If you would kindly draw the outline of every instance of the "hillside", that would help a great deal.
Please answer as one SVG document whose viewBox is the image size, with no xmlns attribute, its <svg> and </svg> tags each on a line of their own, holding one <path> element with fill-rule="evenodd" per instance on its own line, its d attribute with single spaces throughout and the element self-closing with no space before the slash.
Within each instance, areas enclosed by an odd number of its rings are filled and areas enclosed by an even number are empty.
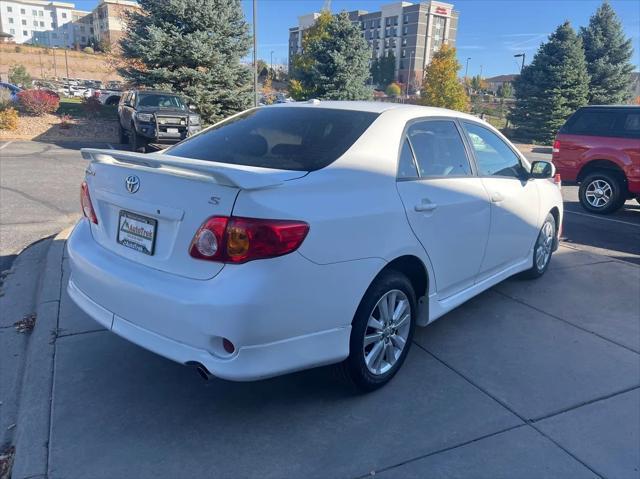
<svg viewBox="0 0 640 479">
<path fill-rule="evenodd" d="M 0 78 L 6 82 L 9 67 L 17 63 L 25 66 L 31 76 L 35 79 L 43 78 L 48 79 L 66 77 L 65 55 L 62 49 L 50 49 L 25 45 L 5 44 L 0 44 Z M 101 54 L 89 54 L 68 49 L 67 56 L 69 74 L 70 78 L 97 80 L 105 82 L 111 80 L 121 80 L 121 78 L 109 64 L 107 55 Z"/>
</svg>

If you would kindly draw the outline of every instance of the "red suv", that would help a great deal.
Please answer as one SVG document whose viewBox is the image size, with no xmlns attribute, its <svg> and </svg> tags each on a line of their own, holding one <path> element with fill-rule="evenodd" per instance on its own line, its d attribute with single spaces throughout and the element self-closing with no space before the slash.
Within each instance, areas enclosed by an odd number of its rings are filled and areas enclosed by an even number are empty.
<svg viewBox="0 0 640 479">
<path fill-rule="evenodd" d="M 602 214 L 612 213 L 621 207 L 627 199 L 636 198 L 640 203 L 640 106 L 588 106 L 579 109 L 567 120 L 557 135 L 553 147 L 553 162 L 564 181 L 580 183 L 579 199 L 582 206 L 590 212 Z"/>
</svg>

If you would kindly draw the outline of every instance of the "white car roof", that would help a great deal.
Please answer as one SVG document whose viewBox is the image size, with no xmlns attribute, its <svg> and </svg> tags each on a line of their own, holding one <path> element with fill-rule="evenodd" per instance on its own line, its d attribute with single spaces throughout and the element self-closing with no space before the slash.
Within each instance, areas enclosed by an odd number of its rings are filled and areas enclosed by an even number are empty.
<svg viewBox="0 0 640 479">
<path fill-rule="evenodd" d="M 457 111 L 441 108 L 399 103 L 377 101 L 334 101 L 311 100 L 303 102 L 295 102 L 279 104 L 267 106 L 264 108 L 285 108 L 289 107 L 304 108 L 320 108 L 337 109 L 378 113 L 393 110 L 397 113 L 401 113 L 405 114 L 407 119 L 432 116 L 441 116 L 454 117 L 481 121 L 477 117 Z"/>
</svg>

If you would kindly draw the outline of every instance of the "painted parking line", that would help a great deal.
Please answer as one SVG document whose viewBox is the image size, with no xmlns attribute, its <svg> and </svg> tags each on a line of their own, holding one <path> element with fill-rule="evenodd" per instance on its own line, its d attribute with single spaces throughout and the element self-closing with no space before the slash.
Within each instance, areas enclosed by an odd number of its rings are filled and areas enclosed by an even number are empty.
<svg viewBox="0 0 640 479">
<path fill-rule="evenodd" d="M 614 222 L 631 226 L 640 227 L 640 224 L 614 219 L 609 218 L 605 218 L 600 216 L 577 212 L 568 210 L 566 210 L 563 212 L 576 215 L 588 217 L 604 221 Z"/>
<path fill-rule="evenodd" d="M 9 141 L 1 145 L 0 146 L 0 150 L 4 149 L 5 148 L 11 144 L 13 143 L 13 141 Z"/>
</svg>

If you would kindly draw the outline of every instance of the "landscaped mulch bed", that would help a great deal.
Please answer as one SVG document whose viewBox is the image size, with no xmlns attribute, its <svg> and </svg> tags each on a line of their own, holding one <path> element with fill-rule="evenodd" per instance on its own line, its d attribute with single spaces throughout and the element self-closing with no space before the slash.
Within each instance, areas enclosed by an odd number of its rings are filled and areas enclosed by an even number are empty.
<svg viewBox="0 0 640 479">
<path fill-rule="evenodd" d="M 67 123 L 66 128 L 62 126 L 60 117 L 49 114 L 38 117 L 28 116 L 21 114 L 18 127 L 15 131 L 0 130 L 0 140 L 37 140 L 48 141 L 71 140 L 88 140 L 106 142 L 118 142 L 118 120 L 92 119 L 80 119 L 74 118 Z"/>
</svg>

